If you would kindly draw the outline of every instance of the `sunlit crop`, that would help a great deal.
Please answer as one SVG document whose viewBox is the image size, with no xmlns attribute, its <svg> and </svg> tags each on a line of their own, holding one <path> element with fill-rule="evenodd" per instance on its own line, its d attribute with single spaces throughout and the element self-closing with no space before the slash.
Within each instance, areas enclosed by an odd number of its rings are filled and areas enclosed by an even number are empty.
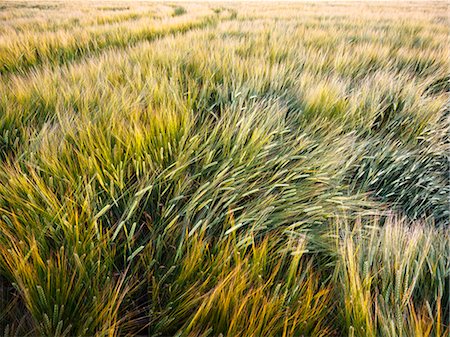
<svg viewBox="0 0 450 337">
<path fill-rule="evenodd" d="M 413 337 L 446 336 L 450 335 L 449 122 L 450 61 L 448 5 L 445 1 L 351 2 L 220 2 L 80 1 L 0 1 L 0 336 L 61 336 L 287 337 L 292 336 Z"/>
</svg>

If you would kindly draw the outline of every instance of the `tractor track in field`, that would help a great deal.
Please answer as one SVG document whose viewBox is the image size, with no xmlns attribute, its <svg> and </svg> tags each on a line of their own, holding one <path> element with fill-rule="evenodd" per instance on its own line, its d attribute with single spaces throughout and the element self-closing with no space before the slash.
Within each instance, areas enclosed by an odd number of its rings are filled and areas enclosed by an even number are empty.
<svg viewBox="0 0 450 337">
<path fill-rule="evenodd" d="M 112 32 L 107 32 L 95 39 L 89 41 L 87 45 L 70 48 L 63 48 L 57 49 L 50 55 L 42 55 L 35 49 L 34 62 L 27 60 L 22 54 L 22 60 L 16 60 L 11 64 L 4 63 L 0 65 L 0 80 L 6 80 L 12 76 L 25 76 L 35 70 L 42 69 L 46 66 L 53 68 L 70 65 L 80 60 L 86 60 L 92 57 L 97 57 L 101 56 L 103 52 L 110 52 L 133 47 L 142 42 L 150 42 L 178 34 L 183 34 L 195 29 L 202 29 L 222 21 L 234 19 L 236 14 L 230 10 L 231 16 L 223 18 L 216 14 L 212 14 L 193 19 L 192 21 L 170 24 L 160 27 L 153 26 L 136 34 L 129 34 L 128 39 L 124 39 L 124 36 L 114 37 Z M 101 39 L 105 38 L 108 34 L 112 36 L 111 40 L 103 44 L 99 43 Z"/>
</svg>

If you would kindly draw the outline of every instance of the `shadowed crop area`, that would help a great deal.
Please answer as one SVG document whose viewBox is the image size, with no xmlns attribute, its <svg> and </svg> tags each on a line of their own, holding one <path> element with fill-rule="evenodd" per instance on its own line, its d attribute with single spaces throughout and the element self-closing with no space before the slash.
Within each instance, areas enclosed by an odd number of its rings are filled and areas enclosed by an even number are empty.
<svg viewBox="0 0 450 337">
<path fill-rule="evenodd" d="M 276 2 L 22 1 L 0 1 L 0 337 L 31 336 L 315 337 L 444 337 L 450 334 L 449 127 L 450 61 L 448 3 L 444 1 Z"/>
</svg>

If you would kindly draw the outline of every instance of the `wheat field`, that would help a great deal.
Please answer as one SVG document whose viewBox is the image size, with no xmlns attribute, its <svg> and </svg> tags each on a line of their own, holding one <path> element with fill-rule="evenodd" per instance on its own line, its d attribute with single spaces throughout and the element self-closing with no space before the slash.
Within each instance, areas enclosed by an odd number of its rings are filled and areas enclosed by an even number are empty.
<svg viewBox="0 0 450 337">
<path fill-rule="evenodd" d="M 140 1 L 0 1 L 0 336 L 109 336 L 244 337 L 336 336 L 363 337 L 442 337 L 450 335 L 449 127 L 450 117 L 449 4 L 445 1 L 162 2 Z"/>
</svg>

